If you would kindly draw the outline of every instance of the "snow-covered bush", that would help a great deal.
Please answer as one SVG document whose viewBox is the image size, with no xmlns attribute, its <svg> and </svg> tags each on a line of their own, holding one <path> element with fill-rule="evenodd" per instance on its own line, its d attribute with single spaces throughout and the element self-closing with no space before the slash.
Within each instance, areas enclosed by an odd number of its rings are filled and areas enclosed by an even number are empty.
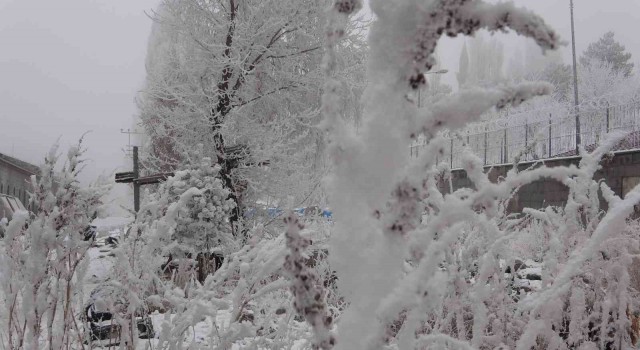
<svg viewBox="0 0 640 350">
<path fill-rule="evenodd" d="M 623 199 L 591 180 L 602 156 L 615 139 L 584 158 L 580 167 L 537 168 L 521 172 L 513 169 L 499 183 L 491 183 L 479 159 L 468 153 L 462 165 L 475 188 L 446 193 L 437 186 L 442 172 L 435 163 L 446 147 L 439 132 L 453 132 L 476 120 L 488 109 L 516 105 L 535 96 L 550 94 L 551 86 L 545 83 L 528 83 L 485 90 L 467 90 L 419 110 L 413 98 L 415 90 L 425 83 L 424 73 L 434 66 L 433 52 L 441 35 L 470 35 L 482 28 L 493 32 L 511 29 L 534 40 L 544 50 L 557 48 L 560 39 L 539 17 L 510 3 L 490 4 L 480 0 L 380 1 L 370 2 L 377 17 L 370 34 L 371 54 L 368 71 L 370 84 L 365 93 L 364 127 L 356 136 L 343 129 L 332 81 L 333 46 L 348 11 L 340 11 L 346 1 L 336 1 L 326 60 L 328 77 L 323 106 L 334 170 L 327 182 L 335 224 L 328 257 L 337 273 L 339 289 L 348 304 L 337 325 L 336 349 L 382 348 L 388 343 L 400 349 L 429 348 L 458 349 L 532 349 L 629 347 L 627 309 L 630 305 L 627 269 L 635 244 L 624 222 L 640 198 L 640 187 L 633 190 Z M 501 261 L 513 266 L 515 259 L 509 249 L 521 232 L 542 227 L 548 234 L 541 289 L 526 295 L 514 296 L 512 282 Z M 521 186 L 543 178 L 550 178 L 570 186 L 571 194 L 565 209 L 547 209 L 548 217 L 556 220 L 547 229 L 544 215 L 532 216 L 532 210 L 516 222 L 506 215 L 506 204 Z M 407 145 L 421 134 L 428 144 L 418 160 L 410 164 Z M 597 204 L 599 193 L 610 203 L 606 213 Z M 349 8 L 358 8 L 357 2 L 350 2 Z"/>
<path fill-rule="evenodd" d="M 275 238 L 265 238 L 263 228 L 259 227 L 251 231 L 251 237 L 246 245 L 239 250 L 226 256 L 223 265 L 201 285 L 192 285 L 188 295 L 179 289 L 167 290 L 164 294 L 151 297 L 151 301 L 162 300 L 171 307 L 160 322 L 158 349 L 182 349 L 188 347 L 199 348 L 229 348 L 233 345 L 242 347 L 265 348 L 288 348 L 309 338 L 308 330 L 301 319 L 297 318 L 291 304 L 290 284 L 283 276 L 283 266 L 286 254 L 285 235 L 282 234 Z"/>
<path fill-rule="evenodd" d="M 217 347 L 226 348 L 232 344 L 251 345 L 275 348 L 292 345 L 295 339 L 309 339 L 307 327 L 298 318 L 294 319 L 288 282 L 283 275 L 283 265 L 286 253 L 284 234 L 272 235 L 281 225 L 276 225 L 270 231 L 259 225 L 248 232 L 247 237 L 232 237 L 227 218 L 230 214 L 231 200 L 219 201 L 226 198 L 226 191 L 221 186 L 216 166 L 198 152 L 193 152 L 190 156 L 192 167 L 177 172 L 148 196 L 128 236 L 116 251 L 117 262 L 113 270 L 118 272 L 109 283 L 124 292 L 127 310 L 157 310 L 164 313 L 158 334 L 158 346 L 162 349 L 180 349 L 190 346 Z M 200 279 L 194 278 L 193 267 L 186 258 L 201 252 L 215 252 L 223 255 L 223 264 Z M 168 256 L 180 261 L 177 272 L 167 282 L 164 270 Z M 121 327 L 132 331 L 121 336 L 134 344 L 136 337 L 127 317 L 123 317 Z"/>
<path fill-rule="evenodd" d="M 239 249 L 243 237 L 233 237 L 229 217 L 235 204 L 228 196 L 228 190 L 224 188 L 219 173 L 220 167 L 209 158 L 204 156 L 202 144 L 195 149 L 181 156 L 185 159 L 185 166 L 158 186 L 152 193 L 148 193 L 147 199 L 143 205 L 133 228 L 134 235 L 133 239 L 143 239 L 143 244 L 157 250 L 158 259 L 175 259 L 187 263 L 197 260 L 198 278 L 201 282 L 214 268 L 213 255 L 223 256 Z"/>
<path fill-rule="evenodd" d="M 77 177 L 83 166 L 81 142 L 68 150 L 66 162 L 59 173 L 55 168 L 59 158 L 57 146 L 53 146 L 40 170 L 40 178 L 32 177 L 32 192 L 30 196 L 30 207 L 35 208 L 34 213 L 18 212 L 6 228 L 6 235 L 0 247 L 0 278 L 2 286 L 1 320 L 3 324 L 0 339 L 4 349 L 69 349 L 83 343 L 86 335 L 79 314 L 83 292 L 83 282 L 88 264 L 87 251 L 92 243 L 84 240 L 83 232 L 89 226 L 101 204 L 101 198 L 107 191 L 107 185 L 80 186 Z"/>
</svg>

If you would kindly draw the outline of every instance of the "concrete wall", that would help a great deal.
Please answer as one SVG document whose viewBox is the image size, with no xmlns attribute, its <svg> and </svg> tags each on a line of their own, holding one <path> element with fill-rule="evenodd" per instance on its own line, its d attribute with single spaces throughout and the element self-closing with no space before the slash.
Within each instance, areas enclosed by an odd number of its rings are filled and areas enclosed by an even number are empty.
<svg viewBox="0 0 640 350">
<path fill-rule="evenodd" d="M 602 168 L 593 176 L 597 180 L 603 180 L 617 195 L 622 197 L 636 184 L 640 183 L 640 150 L 633 151 L 623 151 L 615 153 L 612 159 L 601 161 Z M 543 179 L 524 186 L 519 191 L 509 205 L 509 211 L 514 212 L 521 212 L 524 207 L 541 208 L 549 205 L 560 206 L 564 205 L 568 196 L 568 187 L 557 181 L 548 179 Z M 464 170 L 452 170 L 452 181 L 454 190 L 465 187 L 473 187 Z M 507 171 L 511 169 L 513 165 L 500 165 L 485 168 L 485 172 L 489 171 L 489 179 L 493 182 L 499 181 L 501 177 L 506 176 Z M 544 160 L 544 164 L 549 167 L 575 165 L 579 165 L 580 157 L 561 158 Z M 519 165 L 519 170 L 542 165 L 529 162 Z M 605 203 L 601 201 L 604 210 Z"/>
</svg>

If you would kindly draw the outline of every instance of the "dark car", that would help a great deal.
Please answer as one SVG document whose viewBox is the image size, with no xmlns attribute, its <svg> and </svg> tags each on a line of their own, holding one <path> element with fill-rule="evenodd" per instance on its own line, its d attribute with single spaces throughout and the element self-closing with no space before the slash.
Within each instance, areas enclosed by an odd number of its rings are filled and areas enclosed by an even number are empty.
<svg viewBox="0 0 640 350">
<path fill-rule="evenodd" d="M 127 302 L 122 290 L 113 286 L 107 285 L 101 285 L 92 290 L 89 300 L 84 309 L 84 315 L 87 325 L 90 342 L 97 342 L 104 346 L 120 345 L 121 337 L 121 325 L 116 321 L 125 319 L 125 313 L 127 309 Z M 155 336 L 153 325 L 146 309 L 142 308 L 135 311 L 135 321 L 139 339 L 149 339 Z"/>
</svg>

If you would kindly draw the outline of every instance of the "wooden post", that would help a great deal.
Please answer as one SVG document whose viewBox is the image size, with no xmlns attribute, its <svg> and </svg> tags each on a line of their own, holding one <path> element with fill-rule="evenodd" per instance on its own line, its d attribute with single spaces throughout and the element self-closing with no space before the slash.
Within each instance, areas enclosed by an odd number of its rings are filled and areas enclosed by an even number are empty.
<svg viewBox="0 0 640 350">
<path fill-rule="evenodd" d="M 136 214 L 136 216 L 140 208 L 140 185 L 134 181 L 133 183 L 134 187 L 134 210 Z M 133 146 L 133 173 L 135 180 L 139 177 L 138 154 L 138 146 Z"/>
<path fill-rule="evenodd" d="M 140 177 L 138 146 L 133 146 L 132 150 L 133 152 L 133 171 L 116 173 L 115 178 L 115 183 L 133 183 L 134 189 L 134 208 L 136 215 L 140 209 L 140 187 L 146 185 L 159 183 L 174 175 L 172 172 L 152 174 L 144 177 Z"/>
</svg>

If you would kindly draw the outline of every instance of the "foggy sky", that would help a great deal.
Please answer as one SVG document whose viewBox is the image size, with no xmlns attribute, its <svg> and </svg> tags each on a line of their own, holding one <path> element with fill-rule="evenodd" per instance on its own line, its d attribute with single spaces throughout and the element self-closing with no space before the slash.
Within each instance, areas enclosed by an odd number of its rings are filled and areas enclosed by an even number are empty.
<svg viewBox="0 0 640 350">
<path fill-rule="evenodd" d="M 39 164 L 48 148 L 60 137 L 63 150 L 77 140 L 85 131 L 93 130 L 87 137 L 88 156 L 91 160 L 83 179 L 91 179 L 101 173 L 108 173 L 123 165 L 123 149 L 127 143 L 127 136 L 119 132 L 121 128 L 129 128 L 136 111 L 134 99 L 144 80 L 144 62 L 151 21 L 145 14 L 157 4 L 158 0 L 0 0 L 0 152 Z M 633 55 L 634 62 L 640 62 L 640 42 L 637 38 L 640 4 L 639 0 L 575 0 L 577 47 L 578 54 L 608 30 L 616 31 L 616 37 Z M 569 0 L 515 0 L 517 4 L 528 7 L 540 14 L 555 28 L 564 40 L 570 42 Z M 450 71 L 442 80 L 454 85 L 462 39 L 442 40 L 442 65 Z M 498 34 L 505 40 L 505 51 L 509 50 L 521 39 L 511 35 Z M 570 63 L 569 46 L 563 49 L 566 63 Z"/>
<path fill-rule="evenodd" d="M 134 98 L 143 83 L 147 39 L 150 32 L 151 20 L 144 14 L 155 6 L 158 0 L 0 0 L 0 152 L 39 164 L 52 144 L 60 137 L 61 152 L 74 143 L 84 132 L 93 131 L 86 136 L 87 156 L 90 160 L 82 180 L 92 179 L 104 172 L 109 173 L 123 163 L 123 149 L 127 142 L 126 135 L 120 134 L 120 129 L 131 127 L 132 116 L 136 113 Z"/>
<path fill-rule="evenodd" d="M 634 73 L 640 72 L 640 41 L 637 34 L 640 29 L 640 0 L 574 0 L 574 10 L 576 38 L 576 51 L 578 58 L 590 43 L 596 41 L 607 31 L 614 31 L 616 40 L 625 45 L 627 51 L 632 53 L 632 60 L 635 64 Z M 528 8 L 542 16 L 568 45 L 561 48 L 565 63 L 571 64 L 571 28 L 570 23 L 569 0 L 513 0 L 516 5 Z M 443 75 L 443 81 L 453 86 L 457 86 L 455 74 L 458 70 L 459 57 L 463 42 L 461 38 L 452 39 L 446 38 L 440 41 L 442 64 L 443 68 L 449 69 L 450 73 Z M 512 34 L 500 34 L 494 36 L 505 44 L 505 66 L 509 64 L 509 54 L 525 40 L 531 40 Z"/>
</svg>

